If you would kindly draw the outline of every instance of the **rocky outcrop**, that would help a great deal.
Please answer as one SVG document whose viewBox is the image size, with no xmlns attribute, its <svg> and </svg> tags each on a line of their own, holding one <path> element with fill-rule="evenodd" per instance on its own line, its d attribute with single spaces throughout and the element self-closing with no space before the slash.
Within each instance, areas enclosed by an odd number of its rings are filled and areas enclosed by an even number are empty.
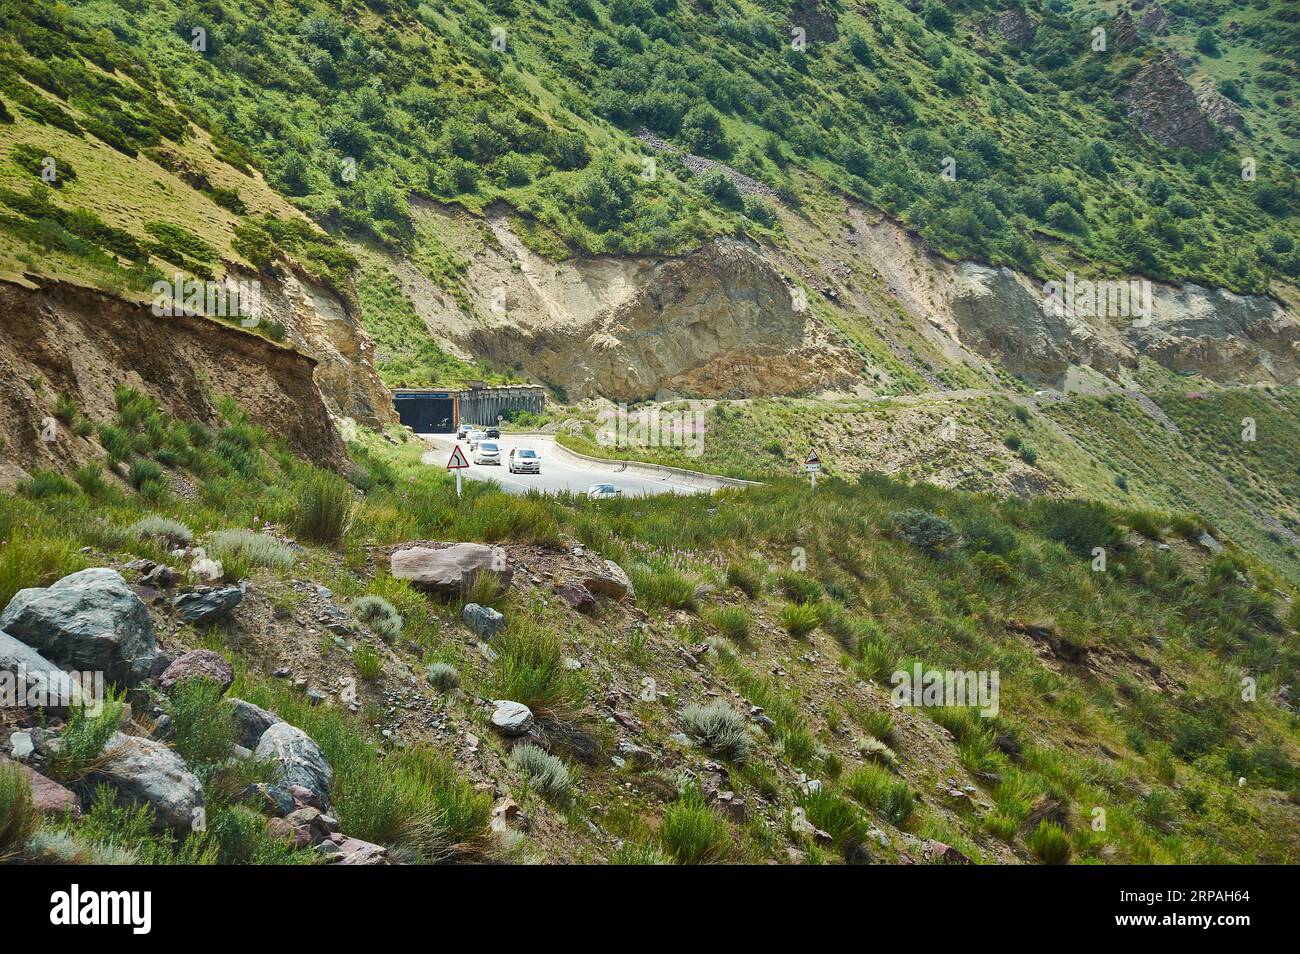
<svg viewBox="0 0 1300 954">
<path fill-rule="evenodd" d="M 1219 92 L 1212 78 L 1206 77 L 1197 87 L 1196 94 L 1197 102 L 1206 116 L 1218 127 L 1242 132 L 1246 132 L 1246 122 L 1243 114 L 1234 102 Z"/>
<path fill-rule="evenodd" d="M 1198 152 L 1206 152 L 1214 147 L 1214 131 L 1198 103 L 1197 99 L 1168 50 L 1161 50 L 1141 68 L 1124 95 L 1129 107 L 1129 114 L 1142 132 L 1161 145 L 1172 148 L 1189 148 Z"/>
<path fill-rule="evenodd" d="M 1169 15 L 1159 3 L 1154 3 L 1143 13 L 1138 22 L 1139 29 L 1154 34 L 1163 34 L 1169 27 Z"/>
<path fill-rule="evenodd" d="M 221 620 L 230 614 L 242 602 L 244 591 L 239 587 L 221 587 L 189 591 L 176 596 L 171 602 L 181 623 L 198 626 L 206 626 Z"/>
<path fill-rule="evenodd" d="M 234 397 L 252 422 L 285 439 L 294 453 L 325 466 L 342 466 L 344 451 L 313 378 L 317 362 L 307 355 L 230 324 L 201 316 L 156 317 L 149 305 L 69 283 L 48 281 L 25 284 L 0 282 L 0 438 L 0 486 L 9 485 L 39 467 L 68 472 L 90 459 L 102 459 L 102 451 L 92 439 L 75 436 L 65 426 L 53 423 L 52 404 L 58 396 L 74 399 L 93 421 L 106 422 L 112 418 L 114 388 L 122 383 L 155 397 L 164 410 L 176 417 L 212 423 L 218 418 L 214 402 L 222 396 Z"/>
<path fill-rule="evenodd" d="M 0 707 L 15 707 L 45 710 L 60 714 L 70 707 L 84 702 L 80 685 L 70 676 L 35 650 L 0 630 Z"/>
<path fill-rule="evenodd" d="M 1037 30 L 1037 23 L 1022 9 L 1016 8 L 994 14 L 989 21 L 989 30 L 1015 49 L 1023 49 L 1033 41 Z"/>
<path fill-rule="evenodd" d="M 189 771 L 180 755 L 162 743 L 149 739 L 117 733 L 109 742 L 105 750 L 107 757 L 88 778 L 92 785 L 106 783 L 116 790 L 119 803 L 129 805 L 146 805 L 154 810 L 154 828 L 185 832 L 201 821 L 201 810 L 205 804 L 204 790 L 197 778 Z"/>
<path fill-rule="evenodd" d="M 1005 267 L 996 269 L 971 263 L 958 265 L 949 292 L 948 305 L 963 343 L 983 355 L 994 357 L 1015 374 L 1040 382 L 1056 382 L 1071 365 L 1087 364 L 1112 369 L 1123 359 L 1118 347 L 1108 347 L 1095 330 L 1074 316 L 1057 316 L 1044 309 L 1042 293 L 1023 277 Z"/>
<path fill-rule="evenodd" d="M 81 813 L 79 800 L 74 793 L 62 785 L 37 772 L 21 762 L 12 762 L 4 756 L 0 754 L 0 766 L 15 765 L 27 781 L 31 790 L 33 807 L 43 814 L 58 818 L 66 817 L 79 818 Z"/>
<path fill-rule="evenodd" d="M 1112 49 L 1120 51 L 1134 50 L 1141 42 L 1137 26 L 1128 10 L 1122 10 L 1119 14 L 1110 24 L 1110 44 Z"/>
<path fill-rule="evenodd" d="M 245 700 L 231 697 L 223 701 L 231 708 L 231 716 L 236 725 L 238 744 L 250 750 L 255 750 L 265 731 L 273 725 L 283 722 L 281 718 L 273 713 Z"/>
<path fill-rule="evenodd" d="M 67 670 L 102 672 L 107 681 L 130 686 L 157 672 L 165 663 L 157 651 L 152 622 L 146 606 L 115 570 L 96 567 L 66 576 L 48 588 L 32 588 L 19 591 L 0 616 L 0 628 Z"/>
<path fill-rule="evenodd" d="M 328 808 L 334 779 L 332 768 L 314 741 L 301 730 L 284 722 L 277 722 L 268 727 L 261 735 L 254 753 L 256 759 L 274 762 L 274 780 L 287 787 L 300 786 L 310 791 L 320 802 L 323 807 Z"/>
<path fill-rule="evenodd" d="M 1223 289 L 1209 289 L 1190 284 L 1182 287 L 1155 286 L 1152 323 L 1134 323 L 1126 337 L 1136 350 L 1172 370 L 1196 372 L 1216 381 L 1251 384 L 1260 383 L 1295 384 L 1300 381 L 1300 324 L 1276 302 L 1266 297 L 1238 295 Z"/>
</svg>

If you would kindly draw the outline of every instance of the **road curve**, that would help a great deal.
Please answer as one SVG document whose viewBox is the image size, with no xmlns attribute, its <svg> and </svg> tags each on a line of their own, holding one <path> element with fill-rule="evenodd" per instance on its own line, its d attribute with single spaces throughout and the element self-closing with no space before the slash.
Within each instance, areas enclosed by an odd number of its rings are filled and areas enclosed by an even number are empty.
<svg viewBox="0 0 1300 954">
<path fill-rule="evenodd" d="M 639 469 L 634 463 L 622 470 L 618 463 L 588 462 L 562 449 L 557 452 L 554 437 L 543 435 L 512 435 L 507 433 L 497 442 L 501 447 L 503 464 L 499 465 L 474 465 L 467 441 L 458 442 L 470 466 L 461 473 L 470 480 L 496 480 L 507 492 L 524 493 L 531 489 L 547 492 L 585 492 L 593 483 L 611 483 L 628 496 L 674 493 L 687 494 L 707 492 L 726 486 L 726 482 L 698 476 L 687 477 Z M 430 466 L 445 467 L 457 442 L 451 434 L 417 434 L 431 446 L 422 459 Z M 531 447 L 541 456 L 541 474 L 510 474 L 505 462 L 510 450 L 517 447 Z"/>
</svg>

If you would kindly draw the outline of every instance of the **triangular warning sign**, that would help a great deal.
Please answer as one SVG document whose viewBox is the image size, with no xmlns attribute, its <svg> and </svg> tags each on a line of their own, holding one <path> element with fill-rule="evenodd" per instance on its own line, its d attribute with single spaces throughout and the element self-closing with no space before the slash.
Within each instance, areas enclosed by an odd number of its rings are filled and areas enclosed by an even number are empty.
<svg viewBox="0 0 1300 954">
<path fill-rule="evenodd" d="M 804 464 L 820 464 L 820 459 L 815 450 L 811 450 Z"/>
<path fill-rule="evenodd" d="M 469 463 L 464 456 L 459 445 L 454 447 L 451 457 L 446 465 L 447 469 L 464 469 L 469 467 Z"/>
</svg>

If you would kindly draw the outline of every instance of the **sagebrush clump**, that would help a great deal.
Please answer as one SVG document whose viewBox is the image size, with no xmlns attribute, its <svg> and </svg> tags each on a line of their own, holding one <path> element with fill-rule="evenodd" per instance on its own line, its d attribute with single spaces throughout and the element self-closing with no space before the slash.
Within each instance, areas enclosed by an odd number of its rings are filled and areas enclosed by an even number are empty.
<svg viewBox="0 0 1300 954">
<path fill-rule="evenodd" d="M 735 762 L 744 762 L 752 750 L 752 740 L 743 717 L 720 699 L 706 705 L 692 705 L 683 710 L 682 717 L 686 735 L 703 748 L 720 758 Z"/>
<path fill-rule="evenodd" d="M 400 636 L 403 628 L 403 620 L 401 615 L 391 603 L 379 596 L 369 595 L 358 598 L 353 602 L 352 607 L 358 618 L 386 642 L 391 643 Z"/>
<path fill-rule="evenodd" d="M 511 753 L 510 758 L 511 765 L 526 776 L 531 787 L 545 798 L 558 801 L 564 800 L 569 796 L 572 780 L 569 771 L 561 759 L 532 744 L 525 744 L 516 747 Z"/>
</svg>

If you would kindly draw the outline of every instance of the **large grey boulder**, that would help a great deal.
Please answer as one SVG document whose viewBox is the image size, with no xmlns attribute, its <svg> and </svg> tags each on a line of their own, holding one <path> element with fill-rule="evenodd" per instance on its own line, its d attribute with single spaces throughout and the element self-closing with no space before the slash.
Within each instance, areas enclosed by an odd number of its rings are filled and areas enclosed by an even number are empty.
<svg viewBox="0 0 1300 954">
<path fill-rule="evenodd" d="M 104 752 L 109 758 L 87 777 L 92 785 L 106 783 L 117 790 L 119 805 L 150 805 L 154 811 L 156 829 L 169 829 L 179 832 L 191 830 L 196 821 L 201 821 L 205 798 L 201 783 L 188 769 L 180 755 L 162 743 L 151 739 L 126 735 L 119 732 L 112 737 Z"/>
<path fill-rule="evenodd" d="M 475 543 L 457 543 L 443 548 L 413 547 L 395 551 L 390 558 L 391 573 L 395 578 L 411 580 L 415 584 L 445 595 L 461 595 L 467 592 L 479 574 L 490 573 L 504 590 L 510 585 L 513 575 L 503 549 Z"/>
<path fill-rule="evenodd" d="M 157 672 L 166 662 L 157 650 L 152 623 L 147 608 L 118 572 L 107 568 L 94 568 L 71 574 L 47 588 L 31 588 L 18 591 L 0 616 L 0 628 L 66 670 L 101 671 L 108 682 L 131 685 Z"/>
<path fill-rule="evenodd" d="M 333 783 L 333 770 L 314 741 L 301 730 L 285 722 L 277 722 L 263 732 L 254 752 L 254 758 L 276 762 L 275 780 L 287 787 L 300 785 L 318 797 L 324 807 L 328 807 Z"/>
<path fill-rule="evenodd" d="M 0 630 L 0 709 L 12 707 L 43 708 L 61 714 L 70 706 L 82 704 L 83 698 L 79 683 L 68 674 L 33 649 Z"/>
<path fill-rule="evenodd" d="M 245 700 L 234 697 L 230 697 L 223 701 L 231 708 L 232 717 L 237 727 L 239 745 L 255 751 L 265 731 L 273 725 L 284 722 L 281 718 L 271 712 Z"/>
</svg>

